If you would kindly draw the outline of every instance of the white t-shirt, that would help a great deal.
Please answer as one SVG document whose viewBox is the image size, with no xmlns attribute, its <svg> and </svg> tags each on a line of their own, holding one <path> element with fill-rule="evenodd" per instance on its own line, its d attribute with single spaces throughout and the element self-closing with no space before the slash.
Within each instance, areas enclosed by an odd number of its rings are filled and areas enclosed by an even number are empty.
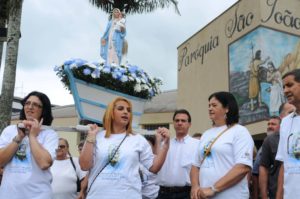
<svg viewBox="0 0 300 199">
<path fill-rule="evenodd" d="M 156 199 L 158 195 L 159 187 L 158 183 L 157 182 L 157 175 L 153 173 L 152 173 L 142 165 L 141 164 L 140 169 L 142 173 L 142 198 L 145 199 Z"/>
<path fill-rule="evenodd" d="M 298 185 L 300 181 L 300 123 L 300 116 L 293 113 L 291 113 L 282 120 L 280 128 L 280 137 L 278 149 L 276 157 L 276 160 L 282 161 L 284 165 L 284 198 L 289 199 L 300 199 L 300 190 Z"/>
<path fill-rule="evenodd" d="M 106 167 L 96 179 L 87 196 L 87 199 L 98 199 L 99 197 L 107 199 L 127 198 L 142 199 L 141 190 L 141 179 L 139 173 L 139 169 L 140 163 L 148 169 L 152 166 L 154 157 L 150 145 L 143 136 L 138 134 L 136 135 L 129 135 L 124 141 L 114 157 L 112 162 Z M 94 148 L 94 164 L 89 175 L 89 188 L 91 183 L 95 178 L 98 173 L 108 161 L 126 134 L 125 133 L 113 134 L 108 138 L 104 138 L 105 131 L 98 133 L 96 139 L 96 144 Z"/>
<path fill-rule="evenodd" d="M 52 184 L 51 182 L 54 198 L 55 199 L 76 199 L 78 194 L 77 193 L 77 175 L 79 179 L 83 179 L 87 173 L 81 170 L 78 162 L 78 158 L 74 157 L 72 157 L 74 164 L 76 168 L 76 173 L 73 166 L 69 158 L 64 160 L 54 160 L 53 165 L 52 164 L 51 169 L 50 168 L 53 178 Z"/>
<path fill-rule="evenodd" d="M 17 152 L 10 162 L 8 162 L 4 168 L 2 183 L 0 187 L 0 198 L 6 199 L 51 199 L 52 197 L 51 183 L 52 177 L 49 169 L 45 170 L 40 169 L 33 157 L 30 147 L 27 135 L 22 141 Z M 47 150 L 53 159 L 55 158 L 55 150 L 58 145 L 58 137 L 55 131 L 51 130 L 42 130 L 39 134 L 37 138 L 39 143 Z M 17 134 L 17 129 L 16 125 L 10 125 L 4 129 L 1 135 L 0 140 L 0 149 L 5 147 L 12 142 L 12 140 Z"/>
<path fill-rule="evenodd" d="M 194 160 L 196 149 L 199 143 L 199 140 L 191 137 L 192 136 L 186 135 L 182 141 L 177 141 L 176 137 L 170 140 L 170 145 L 168 153 L 165 161 L 161 169 L 158 174 L 158 179 L 159 185 L 164 186 L 170 187 L 177 186 L 187 186 L 191 185 L 190 178 L 190 172 L 192 164 Z"/>
<path fill-rule="evenodd" d="M 205 131 L 200 140 L 200 144 L 197 148 L 197 152 L 195 158 L 194 166 L 201 168 L 199 172 L 199 177 L 200 187 L 210 187 L 215 184 L 218 180 L 228 173 L 236 164 L 243 164 L 252 167 L 253 152 L 254 144 L 253 140 L 250 134 L 246 128 L 237 124 L 231 128 L 222 134 L 216 141 L 212 147 L 210 155 L 206 157 L 206 158 L 201 166 L 200 164 L 204 156 L 204 149 L 209 147 L 211 143 L 223 130 L 227 128 L 226 125 L 219 127 L 214 127 Z M 240 182 L 233 186 L 217 194 L 214 198 L 232 198 L 247 199 L 249 198 L 249 194 L 247 178 L 245 176 Z"/>
</svg>

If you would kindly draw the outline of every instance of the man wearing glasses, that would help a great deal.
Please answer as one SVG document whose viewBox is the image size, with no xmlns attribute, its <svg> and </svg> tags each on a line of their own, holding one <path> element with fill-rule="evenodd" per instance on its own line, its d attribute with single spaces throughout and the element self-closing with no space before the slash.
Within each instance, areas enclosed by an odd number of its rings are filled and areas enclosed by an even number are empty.
<svg viewBox="0 0 300 199">
<path fill-rule="evenodd" d="M 189 175 L 190 173 L 192 161 L 194 160 L 195 152 L 199 142 L 200 141 L 188 135 L 188 131 L 191 125 L 191 117 L 188 111 L 184 109 L 179 109 L 181 110 L 176 110 L 173 116 L 173 120 L 174 128 L 176 132 L 176 137 L 170 140 L 170 145 L 168 153 L 164 164 L 162 168 L 158 174 L 158 179 L 160 187 L 158 199 L 189 199 L 190 197 L 191 184 Z"/>
<path fill-rule="evenodd" d="M 279 199 L 283 198 L 294 199 L 300 199 L 300 190 L 298 185 L 300 181 L 300 142 L 300 69 L 296 69 L 287 73 L 283 77 L 284 89 L 284 93 L 287 98 L 288 102 L 296 107 L 296 111 L 283 118 L 280 128 L 280 138 L 276 160 L 283 162 L 279 172 L 278 182 L 278 186 L 276 198 Z"/>
</svg>

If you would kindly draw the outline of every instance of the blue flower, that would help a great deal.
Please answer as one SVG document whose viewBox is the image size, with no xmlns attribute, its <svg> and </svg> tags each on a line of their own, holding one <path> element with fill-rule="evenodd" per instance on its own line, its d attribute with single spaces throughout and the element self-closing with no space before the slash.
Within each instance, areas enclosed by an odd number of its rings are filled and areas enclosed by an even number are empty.
<svg viewBox="0 0 300 199">
<path fill-rule="evenodd" d="M 131 74 L 136 73 L 137 70 L 138 72 L 138 67 L 137 66 L 129 65 L 128 69 Z"/>
<path fill-rule="evenodd" d="M 114 90 L 123 92 L 127 94 L 142 98 L 149 99 L 156 95 L 160 92 L 159 87 L 162 83 L 162 80 L 157 78 L 152 78 L 145 72 L 137 66 L 128 64 L 119 66 L 115 64 L 108 65 L 103 62 L 88 62 L 82 59 L 70 59 L 65 61 L 63 65 L 54 67 L 54 70 L 58 76 L 68 89 L 70 89 L 70 83 L 67 78 L 68 78 L 64 70 L 64 67 L 69 67 L 74 72 L 74 76 L 77 78 L 87 82 L 91 82 L 91 78 L 98 80 L 92 82 L 100 86 L 108 87 Z M 128 84 L 125 82 L 130 82 Z"/>
<path fill-rule="evenodd" d="M 55 72 L 57 72 L 61 70 L 63 68 L 60 66 L 55 66 L 54 69 Z"/>
<path fill-rule="evenodd" d="M 128 81 L 128 77 L 124 75 L 122 75 L 121 79 L 120 77 L 121 82 L 127 82 Z"/>
<path fill-rule="evenodd" d="M 74 62 L 70 64 L 70 69 L 77 68 L 78 68 L 77 64 Z"/>
<path fill-rule="evenodd" d="M 137 77 L 136 73 L 132 73 L 130 74 L 133 78 L 137 78 Z"/>
<path fill-rule="evenodd" d="M 122 77 L 122 73 L 117 70 L 113 70 L 115 71 L 112 73 L 113 78 L 116 79 L 120 79 Z"/>
<path fill-rule="evenodd" d="M 92 72 L 91 76 L 95 79 L 96 78 L 100 78 L 100 74 L 101 74 L 100 70 L 97 68 Z"/>
<path fill-rule="evenodd" d="M 74 61 L 78 67 L 80 67 L 87 63 L 89 63 L 85 60 L 81 59 L 75 59 Z"/>
<path fill-rule="evenodd" d="M 65 65 L 71 65 L 74 61 L 75 60 L 71 59 L 66 61 L 62 64 Z"/>
<path fill-rule="evenodd" d="M 89 68 L 85 68 L 83 71 L 84 75 L 90 75 L 91 74 L 91 70 Z"/>
<path fill-rule="evenodd" d="M 123 75 L 126 71 L 126 69 L 121 67 L 120 66 L 119 70 Z"/>
<path fill-rule="evenodd" d="M 107 66 L 104 66 L 102 70 L 104 73 L 110 73 L 111 71 L 111 67 Z"/>
<path fill-rule="evenodd" d="M 154 91 L 155 90 L 151 89 L 149 91 L 150 96 L 153 97 L 154 95 Z"/>
</svg>

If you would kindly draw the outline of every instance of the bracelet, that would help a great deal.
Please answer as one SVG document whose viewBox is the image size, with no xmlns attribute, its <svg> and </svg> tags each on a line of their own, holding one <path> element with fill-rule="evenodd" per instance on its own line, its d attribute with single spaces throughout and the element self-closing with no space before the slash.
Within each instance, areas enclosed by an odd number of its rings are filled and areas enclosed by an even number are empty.
<svg viewBox="0 0 300 199">
<path fill-rule="evenodd" d="M 214 187 L 216 186 L 213 185 L 210 187 L 214 195 L 220 191 Z"/>
<path fill-rule="evenodd" d="M 18 145 L 23 141 L 21 139 L 16 136 L 11 140 L 14 142 L 18 144 Z"/>
<path fill-rule="evenodd" d="M 86 142 L 94 144 L 96 143 L 96 137 L 90 136 L 88 135 L 86 138 Z"/>
</svg>

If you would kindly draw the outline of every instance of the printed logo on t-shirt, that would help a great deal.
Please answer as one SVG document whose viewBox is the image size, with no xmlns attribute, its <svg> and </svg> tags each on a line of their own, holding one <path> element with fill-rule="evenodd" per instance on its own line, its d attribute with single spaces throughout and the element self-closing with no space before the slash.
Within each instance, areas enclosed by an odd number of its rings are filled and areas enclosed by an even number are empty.
<svg viewBox="0 0 300 199">
<path fill-rule="evenodd" d="M 206 154 L 207 157 L 206 158 L 211 155 L 211 151 L 208 151 L 211 149 L 209 149 L 211 145 L 213 142 L 213 140 L 216 138 L 212 138 L 214 139 L 211 139 L 208 143 L 204 145 L 203 154 L 204 157 Z"/>
<path fill-rule="evenodd" d="M 201 168 L 209 168 L 214 167 L 214 163 L 212 158 L 213 154 L 213 149 L 212 149 L 209 151 L 208 151 L 212 143 L 215 138 L 212 138 L 210 141 L 205 144 L 204 145 L 203 149 L 201 149 L 202 158 L 200 159 L 204 158 L 205 154 L 207 153 L 206 157 L 201 166 Z"/>
<path fill-rule="evenodd" d="M 118 163 L 120 155 L 119 149 L 117 152 L 116 150 L 118 149 L 118 145 L 113 145 L 115 144 L 111 145 L 108 148 L 109 152 L 108 150 L 108 159 L 110 160 L 110 164 L 111 166 L 115 166 Z"/>
<path fill-rule="evenodd" d="M 296 133 L 294 133 L 289 136 L 288 139 L 288 144 L 287 142 L 288 146 L 286 147 L 288 147 L 288 151 L 289 157 L 293 158 L 298 161 L 300 160 L 300 132 Z"/>
<path fill-rule="evenodd" d="M 17 151 L 14 156 L 12 160 L 11 165 L 9 168 L 10 172 L 15 173 L 22 173 L 24 174 L 30 172 L 32 169 L 31 160 L 31 156 L 29 148 L 29 142 L 28 137 L 25 137 L 22 141 L 22 142 L 19 146 Z"/>
<path fill-rule="evenodd" d="M 300 174 L 300 132 L 296 132 L 298 133 L 293 133 L 288 136 L 287 142 L 288 158 L 287 163 L 285 163 L 285 172 L 289 173 L 290 174 Z"/>
<path fill-rule="evenodd" d="M 115 181 L 120 180 L 122 176 L 120 171 L 122 166 L 120 162 L 120 150 L 116 151 L 118 147 L 119 146 L 115 144 L 111 144 L 108 148 L 108 160 L 112 160 L 110 162 L 101 174 L 100 177 L 102 180 Z"/>
<path fill-rule="evenodd" d="M 26 151 L 27 145 L 23 143 L 21 144 L 20 144 L 17 151 L 15 155 L 16 157 L 17 158 L 22 161 L 26 159 Z"/>
<path fill-rule="evenodd" d="M 241 158 L 243 159 L 250 160 L 251 160 L 251 156 L 250 152 L 245 152 L 242 156 Z"/>
</svg>

